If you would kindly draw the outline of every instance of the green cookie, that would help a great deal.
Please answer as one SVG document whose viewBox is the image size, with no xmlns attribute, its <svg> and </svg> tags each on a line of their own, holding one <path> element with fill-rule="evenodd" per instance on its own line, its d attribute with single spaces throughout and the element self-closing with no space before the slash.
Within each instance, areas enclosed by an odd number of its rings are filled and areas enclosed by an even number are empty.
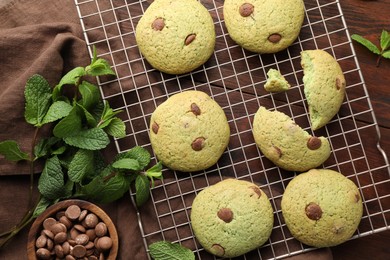
<svg viewBox="0 0 390 260">
<path fill-rule="evenodd" d="M 278 166 L 286 170 L 293 171 L 306 171 L 310 169 L 315 168 L 322 164 L 330 155 L 330 145 L 328 141 L 325 137 L 315 137 L 306 132 L 285 114 L 277 111 L 269 111 L 261 106 L 254 116 L 253 127 L 253 133 L 255 141 L 264 155 L 270 160 Z"/>
<path fill-rule="evenodd" d="M 268 240 L 272 231 L 274 218 L 272 206 L 265 193 L 256 185 L 247 181 L 232 179 L 226 179 L 201 191 L 196 197 L 193 202 L 191 212 L 191 222 L 194 233 L 197 239 L 205 250 L 217 256 L 227 258 L 235 257 L 244 254 L 261 246 Z"/>
<path fill-rule="evenodd" d="M 215 164 L 224 152 L 228 144 L 230 136 L 230 130 L 225 113 L 219 105 L 205 93 L 200 91 L 189 90 L 174 95 L 158 106 L 151 116 L 150 123 L 150 140 L 154 151 L 158 159 L 166 166 L 171 169 L 186 172 L 192 172 L 206 169 Z"/>
<path fill-rule="evenodd" d="M 335 59 L 328 52 L 321 50 L 307 50 L 301 52 L 301 64 L 303 69 L 304 75 L 303 79 L 305 96 L 308 104 L 312 129 L 316 130 L 327 124 L 338 112 L 344 100 L 346 83 L 341 67 Z"/>
<path fill-rule="evenodd" d="M 264 84 L 264 88 L 266 91 L 273 92 L 278 92 L 287 91 L 289 88 L 290 90 L 290 85 L 280 72 L 281 71 L 279 71 L 275 69 L 270 69 L 267 73 L 268 78 L 267 79 L 265 86 Z"/>
<path fill-rule="evenodd" d="M 206 62 L 214 52 L 216 34 L 212 17 L 204 6 L 196 0 L 155 0 L 148 8 L 138 23 L 136 29 L 136 38 L 137 44 L 141 52 L 149 63 L 156 69 L 169 74 L 181 74 L 189 72 L 197 68 Z"/>
<path fill-rule="evenodd" d="M 360 222 L 363 212 L 363 206 L 361 197 L 357 186 L 350 180 L 340 173 L 332 170 L 320 169 L 314 169 L 304 173 L 300 174 L 291 181 L 287 186 L 282 198 L 281 205 L 282 213 L 286 224 L 292 235 L 298 240 L 305 244 L 315 247 L 327 247 L 339 245 L 349 239 L 355 232 Z"/>
<path fill-rule="evenodd" d="M 225 24 L 230 36 L 237 44 L 250 51 L 258 53 L 274 53 L 283 50 L 292 44 L 298 36 L 304 19 L 304 4 L 302 0 L 270 0 L 266 1 L 262 0 L 225 0 L 223 10 Z"/>
</svg>

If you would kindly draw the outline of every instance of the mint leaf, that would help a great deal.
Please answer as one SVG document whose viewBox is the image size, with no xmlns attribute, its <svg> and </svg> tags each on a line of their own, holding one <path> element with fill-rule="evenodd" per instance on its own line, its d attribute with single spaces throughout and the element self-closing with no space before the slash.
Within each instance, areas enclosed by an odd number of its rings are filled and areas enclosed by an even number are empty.
<svg viewBox="0 0 390 260">
<path fill-rule="evenodd" d="M 82 129 L 82 119 L 80 113 L 79 107 L 75 105 L 68 115 L 64 118 L 54 127 L 53 132 L 54 136 L 59 137 L 57 138 L 62 138 L 74 135 Z"/>
<path fill-rule="evenodd" d="M 107 167 L 104 173 L 94 178 L 91 182 L 81 188 L 80 193 L 88 198 L 100 203 L 108 203 L 116 200 L 120 198 L 129 190 L 130 184 L 130 179 L 126 176 L 122 174 L 115 172 L 111 171 L 111 167 Z"/>
<path fill-rule="evenodd" d="M 63 192 L 64 180 L 64 175 L 61 166 L 60 162 L 57 156 L 54 156 L 46 161 L 44 168 L 38 182 L 38 188 L 41 194 L 45 197 L 49 199 L 54 200 L 61 197 Z"/>
<path fill-rule="evenodd" d="M 166 241 L 159 241 L 149 245 L 149 249 L 151 257 L 155 260 L 194 260 L 195 258 L 195 254 L 189 249 L 178 244 L 173 243 Z"/>
<path fill-rule="evenodd" d="M 380 41 L 381 49 L 382 49 L 382 53 L 386 51 L 390 46 L 390 35 L 386 30 L 382 30 Z"/>
<path fill-rule="evenodd" d="M 56 101 L 50 106 L 46 114 L 43 119 L 42 124 L 50 123 L 65 117 L 69 114 L 73 107 L 71 105 L 64 101 Z"/>
<path fill-rule="evenodd" d="M 50 105 L 51 99 L 51 89 L 49 83 L 41 76 L 36 74 L 29 78 L 26 84 L 24 93 L 25 99 L 25 111 L 24 115 L 27 122 L 39 128 L 42 124 L 42 121 Z"/>
<path fill-rule="evenodd" d="M 54 87 L 53 92 L 53 100 L 56 101 L 62 98 L 61 92 L 64 85 L 77 85 L 79 82 L 81 77 L 85 75 L 86 75 L 85 70 L 83 67 L 76 67 L 63 76 L 58 84 Z"/>
<path fill-rule="evenodd" d="M 103 128 L 104 128 L 109 125 L 112 120 L 118 113 L 123 112 L 119 110 L 114 112 L 112 108 L 110 108 L 109 104 L 105 99 L 104 102 L 104 106 L 103 111 L 101 115 L 100 122 L 98 123 L 98 127 Z"/>
<path fill-rule="evenodd" d="M 41 197 L 35 209 L 34 210 L 33 214 L 33 218 L 35 218 L 42 214 L 47 208 L 47 207 L 51 205 L 52 201 L 44 197 Z"/>
<path fill-rule="evenodd" d="M 139 171 L 142 170 L 138 161 L 134 159 L 126 158 L 115 161 L 111 166 L 117 169 L 123 169 L 135 171 Z"/>
<path fill-rule="evenodd" d="M 79 81 L 82 76 L 86 75 L 85 70 L 83 67 L 76 67 L 64 75 L 61 79 L 57 86 L 70 85 L 77 85 Z"/>
<path fill-rule="evenodd" d="M 150 195 L 150 185 L 149 180 L 145 175 L 139 174 L 141 175 L 137 175 L 135 182 L 136 196 L 136 202 L 137 206 L 141 206 L 149 199 Z"/>
<path fill-rule="evenodd" d="M 103 129 L 107 132 L 106 133 L 116 138 L 121 138 L 126 136 L 126 127 L 123 121 L 119 118 L 112 118 L 109 122 L 109 124 Z"/>
<path fill-rule="evenodd" d="M 85 119 L 87 120 L 88 126 L 92 127 L 96 127 L 97 126 L 97 122 L 95 118 L 86 108 L 81 105 L 77 103 L 77 106 L 79 106 L 79 108 L 83 111 Z"/>
<path fill-rule="evenodd" d="M 38 144 L 35 145 L 34 150 L 34 154 L 35 158 L 40 158 L 45 156 L 51 153 L 53 153 L 52 150 L 53 145 L 54 145 L 60 141 L 62 139 L 55 137 L 51 137 L 47 138 L 44 138 L 39 141 Z"/>
<path fill-rule="evenodd" d="M 163 178 L 162 173 L 162 166 L 161 162 L 158 162 L 158 163 L 146 171 L 146 173 L 145 173 L 148 178 L 150 178 L 151 182 L 151 187 L 154 188 L 154 179 L 161 179 Z"/>
<path fill-rule="evenodd" d="M 359 35 L 355 34 L 351 35 L 351 38 L 361 44 L 367 48 L 372 52 L 379 55 L 381 54 L 381 52 L 375 44 L 374 44 L 370 41 Z"/>
<path fill-rule="evenodd" d="M 140 165 L 140 168 L 143 169 L 147 166 L 150 162 L 151 157 L 148 151 L 144 148 L 140 146 L 136 146 L 134 147 L 128 151 L 120 154 L 116 157 L 115 161 L 120 159 L 127 158 L 133 159 L 137 160 Z"/>
<path fill-rule="evenodd" d="M 386 51 L 381 55 L 385 58 L 390 59 L 390 50 Z"/>
<path fill-rule="evenodd" d="M 104 148 L 109 144 L 110 140 L 107 134 L 102 129 L 98 128 L 90 128 L 92 129 L 88 129 L 80 131 L 76 133 L 75 133 L 71 136 L 64 137 L 64 141 L 69 145 L 83 149 L 90 150 L 99 150 Z"/>
<path fill-rule="evenodd" d="M 114 71 L 111 68 L 109 64 L 106 60 L 99 58 L 95 60 L 90 64 L 85 69 L 87 75 L 95 76 L 112 75 L 116 75 Z"/>
<path fill-rule="evenodd" d="M 76 182 L 81 182 L 85 176 L 89 174 L 94 171 L 94 155 L 93 151 L 80 149 L 81 150 L 78 150 L 69 164 L 68 175 L 71 181 Z"/>
<path fill-rule="evenodd" d="M 1 154 L 8 160 L 17 162 L 18 161 L 25 160 L 29 160 L 29 155 L 26 153 L 21 151 L 21 150 L 17 142 L 10 140 L 5 140 L 7 141 L 0 142 L 0 154 Z"/>
<path fill-rule="evenodd" d="M 81 100 L 83 107 L 85 107 L 87 110 L 97 104 L 100 99 L 100 93 L 98 87 L 86 81 L 83 81 L 79 86 L 79 91 L 81 95 L 82 99 Z"/>
</svg>

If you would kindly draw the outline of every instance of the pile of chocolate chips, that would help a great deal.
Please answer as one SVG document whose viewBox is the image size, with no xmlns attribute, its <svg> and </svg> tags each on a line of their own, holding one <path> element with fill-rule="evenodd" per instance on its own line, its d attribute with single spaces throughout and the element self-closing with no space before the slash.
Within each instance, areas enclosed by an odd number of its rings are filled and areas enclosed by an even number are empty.
<svg viewBox="0 0 390 260">
<path fill-rule="evenodd" d="M 107 227 L 105 223 L 101 221 L 97 215 L 76 205 L 71 205 L 64 211 L 58 212 L 55 217 L 46 218 L 43 223 L 43 228 L 35 242 L 36 250 L 36 255 L 38 259 L 64 259 L 68 260 L 83 259 L 97 259 L 102 260 L 106 258 L 113 244 L 114 243 L 109 235 Z"/>
</svg>

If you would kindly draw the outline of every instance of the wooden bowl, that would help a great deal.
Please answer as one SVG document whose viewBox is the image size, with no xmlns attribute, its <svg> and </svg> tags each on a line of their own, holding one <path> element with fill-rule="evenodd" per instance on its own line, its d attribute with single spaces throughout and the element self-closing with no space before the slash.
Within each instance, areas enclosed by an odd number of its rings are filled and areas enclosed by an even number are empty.
<svg viewBox="0 0 390 260">
<path fill-rule="evenodd" d="M 53 205 L 48 208 L 40 215 L 36 219 L 33 223 L 28 234 L 27 253 L 29 260 L 38 260 L 36 253 L 37 249 L 35 245 L 36 240 L 40 235 L 43 228 L 43 224 L 44 220 L 50 217 L 56 218 L 55 217 L 58 212 L 66 210 L 69 206 L 74 205 L 79 206 L 81 210 L 87 210 L 91 213 L 94 213 L 100 220 L 106 224 L 109 236 L 112 240 L 112 246 L 109 253 L 104 254 L 108 257 L 105 259 L 116 259 L 118 251 L 118 235 L 115 226 L 109 216 L 100 208 L 94 204 L 87 201 L 72 199 L 59 202 Z"/>
</svg>

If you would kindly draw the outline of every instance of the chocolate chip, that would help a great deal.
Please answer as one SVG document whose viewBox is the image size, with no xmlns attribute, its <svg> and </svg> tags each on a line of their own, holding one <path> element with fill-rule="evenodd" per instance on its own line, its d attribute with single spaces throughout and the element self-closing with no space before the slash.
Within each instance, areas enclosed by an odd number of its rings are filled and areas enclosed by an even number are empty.
<svg viewBox="0 0 390 260">
<path fill-rule="evenodd" d="M 360 195 L 361 194 L 357 193 L 355 195 L 355 201 L 356 203 L 360 201 Z"/>
<path fill-rule="evenodd" d="M 103 251 L 105 251 L 109 250 L 112 246 L 113 243 L 111 238 L 107 236 L 106 236 L 99 238 L 97 242 L 97 248 L 98 248 Z"/>
<path fill-rule="evenodd" d="M 87 244 L 89 240 L 89 236 L 85 234 L 79 234 L 75 239 L 76 244 L 81 245 L 85 245 Z"/>
<path fill-rule="evenodd" d="M 249 188 L 253 190 L 258 196 L 259 199 L 261 196 L 261 191 L 259 187 L 255 186 L 250 186 Z"/>
<path fill-rule="evenodd" d="M 95 232 L 96 236 L 101 237 L 106 235 L 107 233 L 107 227 L 105 223 L 104 222 L 100 222 L 96 225 L 95 230 Z"/>
<path fill-rule="evenodd" d="M 196 34 L 190 34 L 186 37 L 185 41 L 185 45 L 188 45 L 194 41 L 196 37 Z"/>
<path fill-rule="evenodd" d="M 64 258 L 65 254 L 64 256 L 64 251 L 61 245 L 56 245 L 54 248 L 55 253 L 57 257 L 61 259 L 62 258 Z"/>
<path fill-rule="evenodd" d="M 36 251 L 36 255 L 37 255 L 39 259 L 49 259 L 51 258 L 51 254 L 49 250 L 45 248 L 40 248 Z"/>
<path fill-rule="evenodd" d="M 319 205 L 315 203 L 312 202 L 308 204 L 305 209 L 305 212 L 308 218 L 312 220 L 319 220 L 322 216 L 322 211 Z"/>
<path fill-rule="evenodd" d="M 254 6 L 252 4 L 248 3 L 245 3 L 241 5 L 239 9 L 239 12 L 242 17 L 247 17 L 251 15 L 254 11 Z"/>
<path fill-rule="evenodd" d="M 35 244 L 37 248 L 42 248 L 46 246 L 47 242 L 47 237 L 44 235 L 39 236 L 36 240 L 36 243 Z"/>
<path fill-rule="evenodd" d="M 43 225 L 44 229 L 45 229 L 49 230 L 51 227 L 53 225 L 57 223 L 56 219 L 52 218 L 48 218 L 44 220 Z"/>
<path fill-rule="evenodd" d="M 222 208 L 218 211 L 217 216 L 226 223 L 230 223 L 233 219 L 233 213 L 231 209 L 227 208 Z"/>
<path fill-rule="evenodd" d="M 56 234 L 54 238 L 54 243 L 56 244 L 60 244 L 64 243 L 67 239 L 67 233 L 63 232 L 59 232 L 61 233 Z"/>
<path fill-rule="evenodd" d="M 320 148 L 321 146 L 321 139 L 317 137 L 313 137 L 315 136 L 311 137 L 310 137 L 307 142 L 307 147 L 311 150 L 316 150 Z"/>
<path fill-rule="evenodd" d="M 72 251 L 72 255 L 77 258 L 81 258 L 85 256 L 86 254 L 86 248 L 84 246 L 80 245 L 77 245 L 73 247 Z"/>
<path fill-rule="evenodd" d="M 67 241 L 63 243 L 62 246 L 65 256 L 66 255 L 70 254 L 70 250 L 71 248 L 69 242 L 68 243 Z"/>
<path fill-rule="evenodd" d="M 345 87 L 345 80 L 343 80 L 339 75 L 336 79 L 336 86 L 337 90 L 339 90 L 344 87 Z"/>
<path fill-rule="evenodd" d="M 47 237 L 51 239 L 54 239 L 54 234 L 49 230 L 45 229 L 43 230 L 42 230 L 41 234 L 46 236 Z"/>
<path fill-rule="evenodd" d="M 201 137 L 196 138 L 194 141 L 193 141 L 191 145 L 193 150 L 195 151 L 199 151 L 202 150 L 205 144 L 204 145 L 205 141 L 205 138 Z"/>
<path fill-rule="evenodd" d="M 268 39 L 269 41 L 273 43 L 277 43 L 281 40 L 282 36 L 280 34 L 276 33 L 272 34 L 268 37 Z"/>
<path fill-rule="evenodd" d="M 69 218 L 71 220 L 75 220 L 79 218 L 81 211 L 80 207 L 76 205 L 72 205 L 68 207 L 65 212 L 65 216 Z"/>
<path fill-rule="evenodd" d="M 165 23 L 163 18 L 158 18 L 154 20 L 152 24 L 152 28 L 157 31 L 161 31 L 165 26 Z"/>
<path fill-rule="evenodd" d="M 197 116 L 201 114 L 201 111 L 199 107 L 196 103 L 192 103 L 191 106 L 191 112 L 195 114 Z"/>
<path fill-rule="evenodd" d="M 85 222 L 86 226 L 90 228 L 94 228 L 98 223 L 99 221 L 98 217 L 94 214 L 93 213 L 89 213 L 85 218 Z"/>
<path fill-rule="evenodd" d="M 71 219 L 70 221 L 65 215 L 61 217 L 60 216 L 59 222 L 63 224 L 69 229 L 72 225 Z"/>
<path fill-rule="evenodd" d="M 157 134 L 159 129 L 159 125 L 155 122 L 153 122 L 152 126 L 152 130 L 154 134 Z"/>
<path fill-rule="evenodd" d="M 50 231 L 52 232 L 54 236 L 59 233 L 62 232 L 66 232 L 67 230 L 66 226 L 64 224 L 60 223 L 57 223 L 55 224 L 50 227 Z"/>
<path fill-rule="evenodd" d="M 210 251 L 214 254 L 218 256 L 223 256 L 225 254 L 225 250 L 221 245 L 217 244 L 213 244 L 211 248 L 210 247 Z"/>
<path fill-rule="evenodd" d="M 282 152 L 281 149 L 275 146 L 272 147 L 276 150 L 276 154 L 277 153 L 279 158 L 283 157 L 282 156 Z"/>
<path fill-rule="evenodd" d="M 79 222 L 83 221 L 88 213 L 88 210 L 82 210 L 78 219 Z"/>
</svg>

